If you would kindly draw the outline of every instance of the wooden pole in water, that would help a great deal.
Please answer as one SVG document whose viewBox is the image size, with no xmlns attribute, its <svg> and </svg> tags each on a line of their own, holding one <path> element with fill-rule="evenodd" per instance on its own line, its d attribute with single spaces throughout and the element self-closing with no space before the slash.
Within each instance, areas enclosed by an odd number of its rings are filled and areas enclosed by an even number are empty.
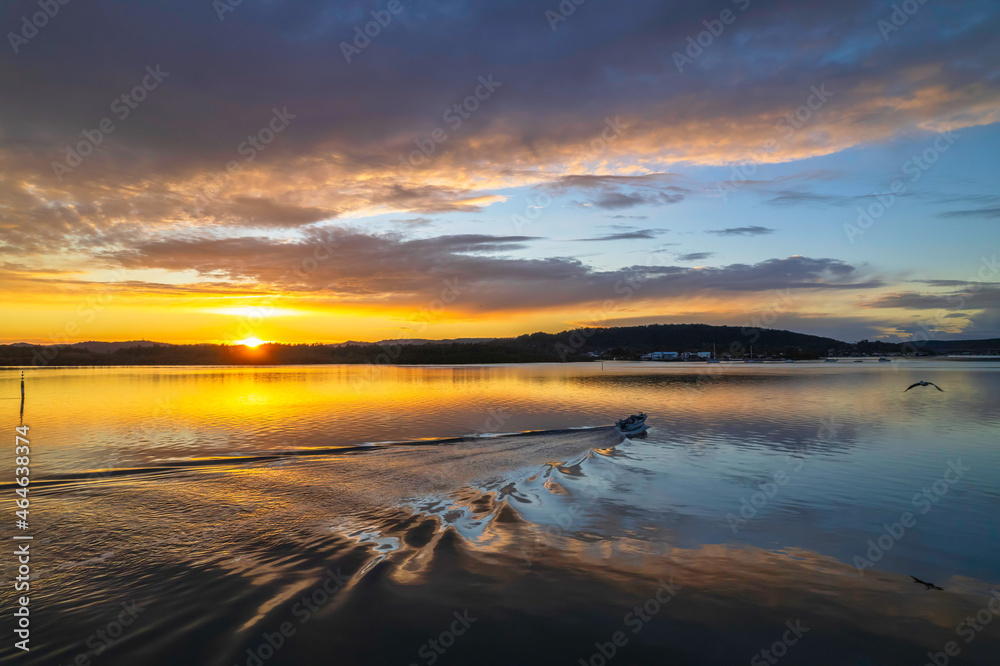
<svg viewBox="0 0 1000 666">
<path fill-rule="evenodd" d="M 24 372 L 22 369 L 21 374 L 21 383 L 20 381 L 21 396 L 22 402 L 24 399 L 25 394 L 24 377 Z"/>
</svg>

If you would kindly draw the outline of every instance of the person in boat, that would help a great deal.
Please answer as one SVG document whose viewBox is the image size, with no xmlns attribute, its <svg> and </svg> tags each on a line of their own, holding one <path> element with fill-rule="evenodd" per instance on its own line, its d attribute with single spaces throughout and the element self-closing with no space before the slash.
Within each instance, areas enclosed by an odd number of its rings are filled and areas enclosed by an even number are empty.
<svg viewBox="0 0 1000 666">
<path fill-rule="evenodd" d="M 627 418 L 616 421 L 616 425 L 624 429 L 628 427 L 643 423 L 647 416 L 647 415 L 641 412 L 640 413 L 631 415 Z"/>
</svg>

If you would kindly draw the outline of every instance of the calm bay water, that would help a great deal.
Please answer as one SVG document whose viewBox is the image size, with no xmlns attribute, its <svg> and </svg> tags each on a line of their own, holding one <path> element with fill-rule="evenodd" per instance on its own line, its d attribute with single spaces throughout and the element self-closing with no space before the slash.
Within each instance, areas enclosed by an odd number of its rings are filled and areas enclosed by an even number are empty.
<svg viewBox="0 0 1000 666">
<path fill-rule="evenodd" d="M 898 361 L 891 364 L 604 364 L 478 367 L 58 368 L 29 370 L 24 416 L 32 441 L 32 650 L 17 661 L 34 664 L 489 664 L 764 664 L 922 664 L 954 642 L 952 663 L 997 664 L 1000 653 L 1000 623 L 988 606 L 1000 607 L 1000 364 Z M 614 419 L 640 409 L 650 414 L 648 434 L 622 442 L 609 426 Z M 19 371 L 0 369 L 0 397 L 17 396 Z M 2 557 L 4 608 L 10 608 L 15 563 Z M 11 442 L 20 402 L 4 398 L 0 405 Z M 13 478 L 13 454 L 0 460 L 4 481 Z M 918 379 L 936 382 L 945 392 L 926 387 L 902 391 Z M 16 654 L 10 639 L 0 646 L 0 659 Z M 910 575 L 944 588 L 927 590 Z M 4 534 L 10 544 L 13 506 Z"/>
</svg>

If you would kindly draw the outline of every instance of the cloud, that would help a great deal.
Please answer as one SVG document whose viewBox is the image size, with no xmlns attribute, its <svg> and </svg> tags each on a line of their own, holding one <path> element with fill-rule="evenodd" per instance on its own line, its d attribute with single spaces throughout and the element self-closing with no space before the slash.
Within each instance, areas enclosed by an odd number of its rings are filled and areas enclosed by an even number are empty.
<svg viewBox="0 0 1000 666">
<path fill-rule="evenodd" d="M 607 192 L 596 199 L 583 205 L 608 210 L 624 209 L 643 205 L 660 206 L 678 203 L 684 199 L 684 194 L 670 194 L 662 192 L 650 193 L 637 193 Z"/>
<path fill-rule="evenodd" d="M 777 230 L 758 226 L 746 226 L 744 227 L 737 227 L 718 230 L 712 230 L 705 232 L 722 236 L 756 236 L 774 233 Z"/>
<path fill-rule="evenodd" d="M 625 209 L 643 205 L 660 206 L 680 203 L 690 191 L 689 188 L 666 184 L 682 179 L 678 174 L 668 173 L 653 173 L 639 176 L 627 175 L 585 175 L 575 174 L 564 176 L 549 184 L 549 188 L 558 192 L 575 190 L 596 192 L 595 196 L 589 200 L 575 203 L 579 206 L 611 210 Z M 617 219 L 640 219 L 645 216 L 622 216 Z"/>
<path fill-rule="evenodd" d="M 878 298 L 865 303 L 866 307 L 875 308 L 898 308 L 914 310 L 975 310 L 1000 308 L 1000 289 L 991 283 L 973 283 L 966 289 L 938 293 L 916 292 L 897 292 L 883 295 Z"/>
<path fill-rule="evenodd" d="M 268 197 L 254 197 L 238 196 L 228 201 L 210 204 L 204 211 L 218 223 L 228 223 L 241 226 L 254 227 L 296 227 L 338 217 L 339 211 L 308 206 L 299 206 L 289 203 L 280 202 Z"/>
<path fill-rule="evenodd" d="M 862 307 L 876 309 L 896 309 L 914 312 L 913 320 L 896 323 L 894 329 L 897 334 L 905 337 L 914 336 L 924 340 L 928 334 L 953 336 L 960 335 L 963 339 L 997 337 L 1000 333 L 1000 283 L 953 280 L 923 280 L 927 285 L 956 288 L 934 292 L 900 291 L 883 294 L 874 299 L 861 301 Z"/>
<path fill-rule="evenodd" d="M 765 202 L 771 205 L 786 205 L 809 204 L 836 205 L 843 202 L 847 197 L 832 195 L 825 195 L 809 192 L 784 190 L 776 196 Z"/>
<path fill-rule="evenodd" d="M 389 222 L 408 228 L 418 228 L 432 226 L 435 222 L 432 218 L 424 217 L 413 217 L 415 218 L 397 219 L 393 219 Z"/>
<path fill-rule="evenodd" d="M 946 279 L 923 279 L 919 280 L 911 280 L 911 282 L 917 282 L 938 287 L 971 287 L 975 284 L 977 289 L 980 286 L 1000 286 L 1000 282 L 985 282 L 964 280 Z"/>
<path fill-rule="evenodd" d="M 787 163 L 947 129 L 979 126 L 1000 120 L 999 42 L 1000 8 L 995 2 L 942 3 L 884 43 L 875 27 L 887 7 L 862 0 L 815 4 L 782 0 L 758 5 L 681 75 L 670 57 L 704 27 L 705 7 L 680 0 L 634 0 L 626 13 L 612 3 L 591 3 L 554 34 L 530 0 L 493 3 L 458 0 L 411 7 L 348 64 L 339 47 L 370 14 L 365 2 L 317 0 L 243 2 L 221 23 L 204 0 L 149 0 L 138 4 L 91 0 L 56 18 L 0 70 L 5 99 L 0 116 L 0 258 L 88 270 L 122 266 L 201 276 L 182 289 L 260 290 L 287 288 L 319 302 L 416 303 L 440 293 L 443 274 L 458 275 L 481 290 L 484 309 L 573 303 L 611 292 L 629 269 L 599 271 L 571 257 L 522 257 L 532 238 L 446 235 L 416 241 L 402 233 L 377 235 L 330 224 L 385 215 L 405 221 L 400 232 L 427 227 L 420 219 L 496 210 L 513 187 L 550 187 L 597 211 L 619 211 L 675 205 L 705 189 L 677 171 L 745 162 Z M 789 258 L 714 268 L 643 267 L 643 299 L 761 288 L 865 289 L 880 281 L 833 259 Z M 834 94 L 806 125 L 763 156 L 759 147 L 776 136 L 776 121 L 806 103 L 812 86 L 825 83 Z M 170 74 L 124 119 L 110 105 L 140 82 L 149 64 Z M 115 127 L 69 174 L 56 175 L 52 165 L 85 142 L 106 117 Z M 445 111 L 474 94 L 481 77 L 493 77 L 500 86 L 458 125 L 445 119 Z M 325 242 L 336 259 L 303 276 L 288 275 Z M 774 233 L 762 226 L 713 230 L 724 237 Z M 279 134 L 267 130 L 276 109 L 292 118 Z M 822 182 L 837 175 L 814 170 L 787 178 Z M 990 206 L 977 214 L 992 218 L 994 202 L 981 201 L 952 207 Z M 36 11 L 34 0 L 22 0 L 10 15 Z M 415 168 L 405 159 L 419 149 L 430 151 Z M 182 290 L 147 281 L 141 289 Z M 440 128 L 448 138 L 430 140 Z"/>
<path fill-rule="evenodd" d="M 109 0 L 94 0 L 71 21 L 51 21 L 40 39 L 2 75 L 8 102 L 0 112 L 0 169 L 20 176 L 0 184 L 0 204 L 14 211 L 0 235 L 18 251 L 49 246 L 88 227 L 91 235 L 137 217 L 149 225 L 240 224 L 239 201 L 254 197 L 339 217 L 396 211 L 423 214 L 480 210 L 501 200 L 490 191 L 506 186 L 555 182 L 566 188 L 605 188 L 587 203 L 605 211 L 675 203 L 688 194 L 683 177 L 669 170 L 673 164 L 723 164 L 760 157 L 759 146 L 775 135 L 775 119 L 804 103 L 811 86 L 826 80 L 835 94 L 815 119 L 763 159 L 780 163 L 917 132 L 996 121 L 1000 84 L 990 73 L 998 49 L 989 28 L 997 26 L 997 7 L 981 3 L 973 10 L 938 7 L 934 22 L 911 23 L 888 50 L 871 28 L 884 12 L 865 0 L 848 0 L 836 10 L 810 8 L 785 0 L 740 16 L 740 40 L 720 40 L 682 76 L 668 56 L 701 28 L 704 11 L 681 1 L 638 0 L 626 16 L 612 6 L 574 15 L 572 29 L 550 40 L 548 27 L 523 0 L 499 7 L 461 1 L 404 15 L 406 30 L 387 30 L 350 65 L 338 47 L 366 14 L 361 5 L 279 1 L 240 6 L 237 20 L 219 22 L 198 3 L 155 0 L 125 10 Z M 128 118 L 118 121 L 109 104 L 142 78 L 145 64 L 161 63 L 170 76 Z M 106 116 L 117 127 L 83 163 L 60 182 L 51 167 Z M 443 122 L 442 112 L 473 91 L 488 69 L 503 85 L 455 130 Z M 276 107 L 296 116 L 284 131 L 246 162 L 245 141 L 266 126 Z M 410 169 L 403 158 L 440 126 L 449 134 L 420 167 Z M 295 226 L 299 218 L 256 209 L 245 220 L 246 226 Z M 209 193 L 218 204 L 206 208 L 196 195 L 232 161 L 241 170 Z M 97 43 L 84 37 L 107 30 L 142 38 Z M 796 64 L 769 75 L 757 62 L 785 62 L 794 50 Z M 611 141 L 603 139 L 609 119 L 622 127 Z M 209 46 L 195 53 L 182 47 L 185 39 Z M 791 38 L 778 42 L 767 37 L 778 29 Z M 637 163 L 655 173 L 635 174 Z M 823 179 L 831 175 L 818 171 L 805 177 Z"/>
<path fill-rule="evenodd" d="M 678 255 L 678 260 L 686 262 L 691 261 L 698 261 L 709 258 L 715 254 L 712 252 L 697 252 L 691 253 Z"/>
<path fill-rule="evenodd" d="M 412 239 L 399 232 L 371 233 L 348 227 L 309 228 L 298 241 L 264 236 L 220 237 L 206 233 L 164 237 L 134 237 L 126 246 L 100 255 L 107 267 L 131 270 L 193 271 L 201 279 L 187 284 L 158 284 L 148 281 L 126 285 L 109 285 L 114 288 L 196 295 L 282 293 L 311 307 L 418 308 L 437 298 L 448 283 L 462 286 L 463 297 L 455 302 L 453 310 L 481 314 L 509 310 L 527 311 L 576 306 L 622 298 L 622 285 L 633 285 L 632 303 L 711 295 L 766 293 L 776 290 L 854 291 L 882 286 L 882 281 L 839 260 L 793 257 L 748 264 L 693 268 L 664 265 L 638 265 L 600 271 L 573 258 L 554 257 L 535 259 L 512 256 L 537 238 L 528 236 L 452 235 Z M 56 276 L 34 276 L 33 290 L 44 290 L 52 286 L 47 280 L 65 280 L 63 287 L 94 282 Z"/>
<path fill-rule="evenodd" d="M 631 240 L 651 240 L 668 231 L 664 229 L 643 229 L 645 230 L 629 231 L 590 238 L 575 239 L 578 241 L 590 242 L 597 241 Z"/>
<path fill-rule="evenodd" d="M 1000 218 L 1000 206 L 993 206 L 976 209 L 949 211 L 938 214 L 940 217 L 954 219 L 977 218 Z"/>
</svg>

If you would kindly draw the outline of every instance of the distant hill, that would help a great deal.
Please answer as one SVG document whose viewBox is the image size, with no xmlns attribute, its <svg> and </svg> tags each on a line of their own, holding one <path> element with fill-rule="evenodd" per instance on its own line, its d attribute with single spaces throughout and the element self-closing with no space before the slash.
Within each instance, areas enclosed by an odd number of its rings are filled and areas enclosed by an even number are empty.
<svg viewBox="0 0 1000 666">
<path fill-rule="evenodd" d="M 394 339 L 382 340 L 373 344 L 380 345 L 403 345 L 446 344 L 457 343 L 461 344 L 485 342 L 497 339 L 495 338 L 463 338 L 436 340 L 411 338 L 404 338 L 402 339 Z"/>
<path fill-rule="evenodd" d="M 569 330 L 553 334 L 537 332 L 512 338 L 443 340 L 409 339 L 333 344 L 265 344 L 253 349 L 236 345 L 173 345 L 147 341 L 78 343 L 71 345 L 0 345 L 0 366 L 60 365 L 77 366 L 137 365 L 350 364 L 479 364 L 581 361 L 603 358 L 637 360 L 644 354 L 656 351 L 695 352 L 711 351 L 714 343 L 718 357 L 747 358 L 752 344 L 754 357 L 813 359 L 832 354 L 931 354 L 1000 352 L 1000 339 L 987 340 L 933 341 L 921 344 L 868 341 L 849 343 L 829 338 L 783 330 L 697 324 L 673 324 Z"/>
<path fill-rule="evenodd" d="M 137 341 L 115 342 L 106 342 L 92 341 L 76 343 L 67 346 L 86 350 L 97 353 L 111 353 L 125 348 L 138 347 L 173 346 L 167 343 L 161 343 L 143 340 Z"/>
</svg>

